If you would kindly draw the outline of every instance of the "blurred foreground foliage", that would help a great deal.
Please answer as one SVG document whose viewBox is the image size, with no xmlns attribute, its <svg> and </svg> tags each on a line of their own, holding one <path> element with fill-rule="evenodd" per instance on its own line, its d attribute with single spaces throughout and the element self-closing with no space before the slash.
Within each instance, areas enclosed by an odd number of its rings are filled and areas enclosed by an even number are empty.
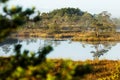
<svg viewBox="0 0 120 80">
<path fill-rule="evenodd" d="M 10 7 L 5 4 L 6 3 L 10 0 L 0 0 L 0 5 L 2 5 L 1 9 L 2 7 L 2 12 L 0 14 L 0 30 L 1 34 L 0 35 L 0 39 L 2 39 L 9 35 L 10 32 L 16 30 L 16 28 L 24 24 L 29 21 L 34 22 L 38 21 L 40 19 L 36 16 L 39 16 L 39 12 L 35 12 L 35 7 L 25 9 L 24 11 L 23 8 L 24 7 L 18 6 L 12 6 L 9 8 Z M 32 15 L 35 14 L 37 15 L 31 18 L 31 14 Z"/>
<path fill-rule="evenodd" d="M 21 54 L 20 47 L 21 49 L 21 45 L 19 44 L 20 45 L 16 45 L 15 49 L 16 55 L 8 57 L 0 57 L 0 80 L 119 80 L 120 78 L 120 61 L 104 60 L 95 60 L 77 61 L 68 60 L 58 59 L 46 59 L 46 55 L 51 51 L 52 51 L 52 48 L 49 46 L 46 47 L 36 53 L 30 53 L 30 52 L 26 50 Z"/>
</svg>

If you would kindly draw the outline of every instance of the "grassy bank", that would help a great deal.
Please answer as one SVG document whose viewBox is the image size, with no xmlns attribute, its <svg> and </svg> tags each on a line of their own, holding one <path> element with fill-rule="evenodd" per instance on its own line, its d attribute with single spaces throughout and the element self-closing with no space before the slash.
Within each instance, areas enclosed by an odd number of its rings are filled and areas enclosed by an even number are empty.
<svg viewBox="0 0 120 80">
<path fill-rule="evenodd" d="M 97 37 L 95 32 L 78 32 L 72 31 L 74 32 L 69 31 L 71 32 L 67 31 L 62 31 L 58 33 L 49 33 L 49 31 L 40 29 L 30 29 L 26 30 L 22 29 L 24 30 L 20 30 L 16 33 L 14 33 L 10 36 L 15 37 L 36 37 L 49 38 L 53 38 L 57 40 L 60 40 L 64 38 L 69 38 L 74 41 L 119 41 L 120 39 L 120 33 L 118 32 L 113 32 L 115 33 L 111 32 L 103 32 L 99 33 L 99 34 Z"/>
<path fill-rule="evenodd" d="M 119 80 L 120 78 L 120 61 L 106 60 L 95 60 L 77 61 L 68 60 L 56 59 L 48 59 L 45 61 L 36 65 L 28 65 L 25 67 L 23 67 L 19 65 L 12 65 L 11 60 L 13 58 L 2 58 L 1 56 L 0 61 L 0 80 L 32 80 Z"/>
</svg>

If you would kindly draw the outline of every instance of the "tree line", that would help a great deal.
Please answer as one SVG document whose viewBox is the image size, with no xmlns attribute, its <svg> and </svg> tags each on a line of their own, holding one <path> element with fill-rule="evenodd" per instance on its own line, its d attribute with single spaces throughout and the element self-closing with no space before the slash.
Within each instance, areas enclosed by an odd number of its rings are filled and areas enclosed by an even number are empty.
<svg viewBox="0 0 120 80">
<path fill-rule="evenodd" d="M 84 11 L 79 10 L 81 9 L 75 8 L 71 8 L 69 7 L 67 8 L 56 9 L 50 12 L 46 13 L 40 13 L 39 17 L 39 21 L 35 23 L 28 22 L 24 27 L 29 25 L 30 27 L 35 28 L 41 28 L 48 29 L 50 31 L 55 32 L 59 32 L 59 30 L 63 29 L 65 26 L 68 30 L 69 29 L 76 27 L 80 28 L 82 32 L 83 30 L 84 32 L 89 30 L 91 31 L 104 32 L 108 32 L 115 31 L 116 26 L 114 21 L 111 17 L 111 14 L 106 11 L 104 11 L 98 14 L 92 14 L 88 12 Z"/>
<path fill-rule="evenodd" d="M 0 13 L 0 31 L 3 33 L 0 35 L 0 39 L 1 38 L 8 35 L 9 31 L 10 33 L 12 29 L 14 29 L 19 26 L 23 28 L 35 28 L 42 29 L 40 28 L 47 30 L 51 33 L 58 32 L 63 29 L 69 30 L 73 30 L 74 27 L 76 27 L 80 29 L 80 31 L 85 32 L 89 31 L 102 32 L 108 32 L 115 31 L 116 27 L 115 22 L 115 18 L 114 21 L 111 17 L 111 14 L 106 11 L 104 11 L 98 14 L 92 14 L 88 12 L 80 10 L 79 8 L 69 8 L 71 7 L 66 8 L 56 9 L 50 12 L 46 13 L 40 13 L 40 11 L 35 11 L 35 7 L 25 9 L 24 11 L 21 6 L 12 6 L 10 9 L 9 7 L 4 5 L 2 11 L 3 9 L 4 14 Z M 6 2 L 8 2 L 8 0 L 0 0 L 0 4 L 2 4 Z M 31 18 L 31 14 L 32 16 L 35 12 L 35 15 L 37 12 L 37 15 Z"/>
</svg>

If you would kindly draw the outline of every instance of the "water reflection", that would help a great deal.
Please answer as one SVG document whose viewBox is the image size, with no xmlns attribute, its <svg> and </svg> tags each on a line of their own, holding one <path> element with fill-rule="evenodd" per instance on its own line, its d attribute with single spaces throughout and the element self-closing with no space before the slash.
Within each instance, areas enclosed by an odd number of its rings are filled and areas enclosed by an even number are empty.
<svg viewBox="0 0 120 80">
<path fill-rule="evenodd" d="M 47 57 L 50 58 L 65 58 L 65 59 L 67 58 L 75 60 L 79 60 L 94 59 L 98 59 L 102 57 L 103 56 L 105 56 L 105 54 L 109 54 L 110 55 L 115 53 L 110 53 L 110 51 L 114 52 L 116 52 L 112 50 L 113 47 L 117 45 L 117 43 L 120 44 L 117 42 L 106 42 L 108 41 L 100 42 L 76 42 L 68 40 L 64 41 L 57 41 L 53 39 L 44 39 L 38 38 L 40 39 L 36 38 L 29 38 L 25 39 L 26 38 L 22 39 L 8 39 L 5 41 L 1 43 L 0 44 L 0 56 L 7 56 L 14 55 L 13 50 L 15 44 L 22 44 L 22 49 L 21 49 L 22 51 L 27 50 L 34 52 L 37 52 L 39 49 L 39 51 L 45 46 L 51 45 L 54 49 L 54 51 L 50 53 Z M 115 58 L 117 56 L 118 59 L 118 56 L 116 55 L 114 55 Z"/>
<path fill-rule="evenodd" d="M 91 44 L 92 46 L 90 47 L 92 47 L 96 50 L 94 50 L 90 52 L 91 54 L 92 52 L 94 59 L 99 59 L 100 56 L 102 56 L 110 50 L 111 50 L 111 48 L 117 44 L 117 42 L 113 42 L 104 41 L 100 42 L 84 42 L 87 44 Z M 85 44 L 83 44 L 83 47 L 85 47 Z"/>
<path fill-rule="evenodd" d="M 0 43 L 0 51 L 4 52 L 6 54 L 10 52 L 11 48 L 10 46 L 17 43 L 18 41 L 18 39 L 15 39 L 9 38 L 5 40 L 5 41 Z"/>
</svg>

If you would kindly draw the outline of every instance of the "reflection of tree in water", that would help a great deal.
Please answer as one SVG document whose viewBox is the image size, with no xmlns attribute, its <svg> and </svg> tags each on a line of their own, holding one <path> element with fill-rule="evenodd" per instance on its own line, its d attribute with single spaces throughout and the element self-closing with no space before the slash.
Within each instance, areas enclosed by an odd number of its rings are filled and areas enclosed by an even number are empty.
<svg viewBox="0 0 120 80">
<path fill-rule="evenodd" d="M 8 39 L 1 43 L 0 44 L 0 52 L 3 52 L 2 55 L 7 53 L 10 54 L 8 53 L 12 54 L 10 52 L 12 51 L 15 44 L 20 44 L 28 46 L 31 45 L 29 46 L 33 45 L 37 45 L 36 44 L 38 45 L 36 47 L 34 46 L 32 47 L 34 48 L 38 47 L 36 48 L 38 48 L 38 51 L 41 51 L 43 47 L 47 46 L 51 46 L 56 47 L 61 44 L 61 40 L 48 39 L 44 39 L 38 38 L 40 39 L 36 38 L 13 38 L 15 39 L 12 38 L 10 39 Z M 70 41 L 66 41 L 70 44 L 72 42 Z"/>
<path fill-rule="evenodd" d="M 93 53 L 94 60 L 95 59 L 99 59 L 100 56 L 102 56 L 109 51 L 112 47 L 116 45 L 116 42 L 99 42 L 95 44 L 93 44 L 93 46 L 95 49 L 95 51 L 91 51 L 91 53 Z"/>
<path fill-rule="evenodd" d="M 52 45 L 52 44 L 51 40 L 44 39 L 46 40 L 39 39 L 39 49 L 37 50 L 41 51 L 43 47 L 50 45 Z"/>
<path fill-rule="evenodd" d="M 36 43 L 37 41 L 37 39 L 35 38 L 30 38 L 23 41 L 26 41 L 26 44 L 29 45 L 31 43 Z"/>
<path fill-rule="evenodd" d="M 9 45 L 17 43 L 19 41 L 17 39 L 7 38 L 9 39 L 4 40 L 6 41 L 0 42 L 0 46 Z"/>
<path fill-rule="evenodd" d="M 3 42 L 0 43 L 0 46 L 2 50 L 5 54 L 9 52 L 11 50 L 10 46 L 17 43 L 19 41 L 16 39 L 9 38 L 7 39 Z"/>
<path fill-rule="evenodd" d="M 86 42 L 87 44 L 91 44 L 93 45 L 91 47 L 95 48 L 95 51 L 91 51 L 91 52 L 93 55 L 94 59 L 99 59 L 99 57 L 104 55 L 106 53 L 114 46 L 118 43 L 116 42 L 109 42 L 106 41 L 102 42 Z M 84 47 L 85 47 L 85 46 L 84 45 Z"/>
<path fill-rule="evenodd" d="M 6 54 L 11 50 L 10 45 L 5 45 L 1 47 L 3 52 Z"/>
<path fill-rule="evenodd" d="M 56 46 L 60 45 L 60 41 L 53 41 L 54 45 Z"/>
<path fill-rule="evenodd" d="M 31 43 L 36 43 L 37 41 L 41 42 L 39 44 L 44 46 L 53 45 L 53 44 L 57 46 L 58 45 L 60 44 L 60 41 L 56 41 L 49 39 L 41 39 L 33 38 L 29 38 L 22 41 L 23 43 L 23 41 L 26 42 L 27 46 L 28 45 Z"/>
<path fill-rule="evenodd" d="M 102 44 L 97 44 L 99 45 L 94 45 L 96 51 L 91 51 L 92 54 L 93 52 L 93 56 L 96 60 L 97 59 L 101 56 L 108 52 L 110 50 L 108 49 L 104 49 L 106 48 L 99 46 Z"/>
</svg>

